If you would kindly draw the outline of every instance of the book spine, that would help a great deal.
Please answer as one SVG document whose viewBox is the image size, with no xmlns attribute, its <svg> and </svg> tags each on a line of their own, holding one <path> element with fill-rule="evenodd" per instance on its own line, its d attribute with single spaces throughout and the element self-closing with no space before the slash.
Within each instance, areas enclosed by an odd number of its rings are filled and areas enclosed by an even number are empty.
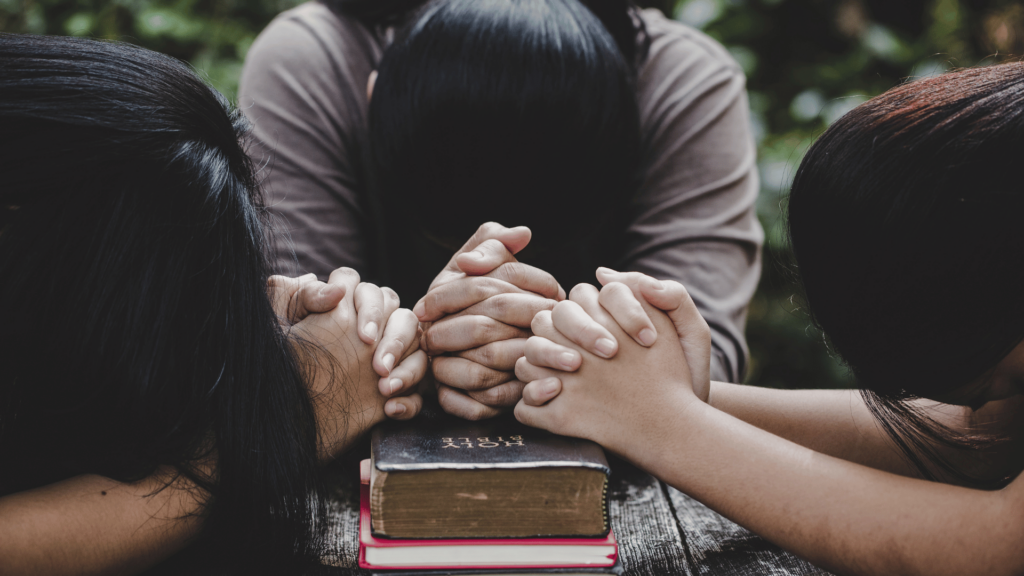
<svg viewBox="0 0 1024 576">
<path fill-rule="evenodd" d="M 604 523 L 604 529 L 606 533 L 610 530 L 610 525 L 608 503 L 608 490 L 609 480 L 606 475 L 604 482 L 602 492 L 602 507 Z"/>
</svg>

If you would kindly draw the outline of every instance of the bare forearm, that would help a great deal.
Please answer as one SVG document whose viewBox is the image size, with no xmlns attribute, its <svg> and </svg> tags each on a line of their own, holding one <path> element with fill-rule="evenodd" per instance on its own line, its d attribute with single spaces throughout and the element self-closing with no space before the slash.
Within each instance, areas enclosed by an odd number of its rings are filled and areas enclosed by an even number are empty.
<svg viewBox="0 0 1024 576">
<path fill-rule="evenodd" d="M 76 477 L 44 487 L 0 498 L 0 561 L 5 575 L 88 574 L 131 574 L 140 572 L 179 550 L 201 529 L 201 517 L 187 515 L 201 513 L 201 505 L 181 481 L 159 492 L 164 482 L 159 474 L 133 484 L 126 484 L 100 476 L 88 475 Z"/>
<path fill-rule="evenodd" d="M 696 401 L 677 418 L 664 420 L 646 431 L 643 445 L 609 446 L 677 488 L 693 496 L 724 515 L 789 550 L 831 570 L 847 574 L 1019 574 L 1024 568 L 1024 552 L 1018 544 L 1024 525 L 1024 503 L 1019 485 L 997 492 L 984 492 L 893 475 L 817 453 L 754 427 Z"/>
<path fill-rule="evenodd" d="M 857 390 L 783 390 L 716 382 L 712 382 L 709 403 L 714 407 L 756 427 L 818 452 L 881 470 L 916 478 L 920 472 L 903 458 L 896 447 L 876 423 Z"/>
</svg>

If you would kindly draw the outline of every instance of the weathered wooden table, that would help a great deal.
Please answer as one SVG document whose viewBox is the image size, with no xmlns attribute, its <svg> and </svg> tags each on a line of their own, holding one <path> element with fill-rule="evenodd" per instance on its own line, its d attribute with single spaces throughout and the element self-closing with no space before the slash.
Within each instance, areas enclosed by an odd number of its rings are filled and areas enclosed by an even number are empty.
<svg viewBox="0 0 1024 576">
<path fill-rule="evenodd" d="M 620 545 L 620 553 L 626 576 L 697 575 L 760 575 L 767 576 L 800 575 L 828 575 L 828 573 L 790 554 L 712 511 L 695 500 L 622 461 L 613 461 L 611 483 L 608 495 L 611 524 Z M 323 560 L 336 568 L 329 573 L 361 575 L 369 573 L 357 568 L 358 542 L 358 480 L 355 474 L 348 474 L 352 481 L 338 480 L 333 491 L 331 518 L 334 540 L 331 545 L 332 554 Z"/>
<path fill-rule="evenodd" d="M 739 575 L 776 576 L 817 575 L 830 576 L 826 572 L 790 554 L 712 511 L 695 500 L 622 461 L 611 460 L 612 473 L 608 496 L 611 523 L 620 546 L 620 555 L 626 576 L 701 575 L 733 576 Z M 331 540 L 321 568 L 300 570 L 297 574 L 280 576 L 367 576 L 369 572 L 357 568 L 359 493 L 359 459 L 368 455 L 368 451 L 364 454 L 348 454 L 326 471 L 332 490 L 329 516 Z M 188 550 L 147 572 L 144 576 L 225 576 L 190 555 Z"/>
</svg>

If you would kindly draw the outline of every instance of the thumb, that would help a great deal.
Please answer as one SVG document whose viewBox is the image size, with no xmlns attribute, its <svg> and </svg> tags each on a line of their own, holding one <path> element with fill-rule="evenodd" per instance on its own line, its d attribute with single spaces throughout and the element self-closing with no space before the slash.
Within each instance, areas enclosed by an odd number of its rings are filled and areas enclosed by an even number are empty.
<svg viewBox="0 0 1024 576">
<path fill-rule="evenodd" d="M 515 255 L 498 239 L 488 239 L 477 246 L 474 250 L 460 254 L 456 256 L 456 263 L 459 269 L 467 275 L 476 276 L 488 274 L 504 263 L 516 261 Z"/>
<path fill-rule="evenodd" d="M 471 256 L 463 262 L 465 268 L 459 264 L 464 254 L 474 251 L 484 242 L 488 240 L 496 240 L 503 245 L 510 254 L 519 253 L 529 242 L 532 234 L 528 227 L 509 228 L 494 222 L 487 222 L 479 227 L 469 239 L 452 257 L 445 267 L 431 284 L 430 289 L 466 275 L 482 275 L 488 273 L 500 264 L 492 264 L 487 261 L 477 263 L 478 257 Z"/>
<path fill-rule="evenodd" d="M 526 425 L 537 428 L 547 429 L 544 425 L 545 420 L 544 415 L 545 410 L 549 409 L 545 406 L 529 406 L 521 398 L 514 408 L 514 414 L 517 420 Z"/>
</svg>

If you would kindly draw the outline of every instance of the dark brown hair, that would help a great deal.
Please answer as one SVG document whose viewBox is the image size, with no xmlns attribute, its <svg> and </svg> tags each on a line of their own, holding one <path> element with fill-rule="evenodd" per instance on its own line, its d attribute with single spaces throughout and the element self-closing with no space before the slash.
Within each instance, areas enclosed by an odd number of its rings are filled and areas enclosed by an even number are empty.
<svg viewBox="0 0 1024 576">
<path fill-rule="evenodd" d="M 831 126 L 809 150 L 796 175 L 789 201 L 790 239 L 807 302 L 815 320 L 861 383 L 868 405 L 896 442 L 928 475 L 930 467 L 958 477 L 961 473 L 933 455 L 934 442 L 978 448 L 978 440 L 928 423 L 905 402 L 916 397 L 941 398 L 966 386 L 996 365 L 1024 336 L 1024 188 L 1018 163 L 1024 147 L 1024 63 L 969 69 L 904 84 L 858 107 Z"/>
</svg>

